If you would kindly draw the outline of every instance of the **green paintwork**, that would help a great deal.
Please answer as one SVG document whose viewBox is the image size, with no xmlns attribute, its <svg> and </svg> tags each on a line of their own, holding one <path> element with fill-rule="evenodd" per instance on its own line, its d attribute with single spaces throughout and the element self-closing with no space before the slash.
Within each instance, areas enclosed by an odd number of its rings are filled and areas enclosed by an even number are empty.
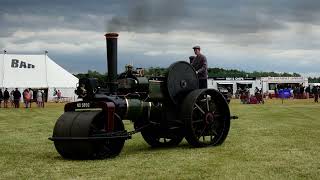
<svg viewBox="0 0 320 180">
<path fill-rule="evenodd" d="M 141 100 L 135 99 L 127 99 L 127 108 L 126 119 L 128 119 L 134 121 L 140 118 L 147 117 L 149 116 L 148 113 L 151 109 L 152 104 L 149 102 L 139 101 Z"/>
<path fill-rule="evenodd" d="M 163 91 L 164 93 L 164 87 L 165 83 L 162 81 L 154 80 L 150 80 L 149 83 L 149 98 L 152 100 L 160 100 L 164 99 L 164 96 L 165 98 Z"/>
</svg>

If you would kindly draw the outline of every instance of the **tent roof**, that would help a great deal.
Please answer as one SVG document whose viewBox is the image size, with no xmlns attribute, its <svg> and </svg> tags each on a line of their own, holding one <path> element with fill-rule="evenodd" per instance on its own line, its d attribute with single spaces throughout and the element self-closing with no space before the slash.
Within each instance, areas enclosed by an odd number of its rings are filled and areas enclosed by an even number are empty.
<svg viewBox="0 0 320 180">
<path fill-rule="evenodd" d="M 57 64 L 49 57 L 43 54 L 39 55 L 32 55 L 10 54 L 0 54 L 0 87 L 12 88 L 19 87 L 37 88 L 62 87 L 70 87 L 75 88 L 78 82 L 78 78 L 77 78 Z"/>
</svg>

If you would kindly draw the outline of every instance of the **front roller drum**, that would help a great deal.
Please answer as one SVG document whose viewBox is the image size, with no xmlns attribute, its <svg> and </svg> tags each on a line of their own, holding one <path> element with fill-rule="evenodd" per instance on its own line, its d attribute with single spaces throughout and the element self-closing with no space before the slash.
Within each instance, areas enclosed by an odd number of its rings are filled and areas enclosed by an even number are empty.
<svg viewBox="0 0 320 180">
<path fill-rule="evenodd" d="M 221 93 L 213 89 L 199 89 L 193 91 L 187 95 L 183 102 L 180 114 L 181 119 L 185 122 L 185 131 L 186 139 L 191 146 L 198 147 L 213 146 L 222 144 L 226 138 L 228 134 L 230 126 L 230 112 L 228 104 L 225 99 Z"/>
<path fill-rule="evenodd" d="M 98 135 L 105 133 L 105 114 L 101 111 L 83 111 L 81 112 L 65 112 L 57 121 L 54 128 L 53 135 L 54 144 L 56 149 L 61 156 L 68 159 L 102 159 L 117 156 L 121 151 L 123 147 L 125 140 L 124 138 L 118 138 L 106 139 Z M 124 132 L 124 126 L 122 122 L 116 114 L 114 120 L 115 121 L 114 128 L 113 132 Z"/>
</svg>

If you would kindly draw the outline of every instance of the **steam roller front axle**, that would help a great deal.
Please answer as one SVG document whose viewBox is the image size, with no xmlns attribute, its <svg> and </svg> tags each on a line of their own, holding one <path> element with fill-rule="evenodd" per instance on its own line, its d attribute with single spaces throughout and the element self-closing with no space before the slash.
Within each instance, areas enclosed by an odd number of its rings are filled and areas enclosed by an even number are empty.
<svg viewBox="0 0 320 180">
<path fill-rule="evenodd" d="M 73 111 L 71 112 L 65 112 L 57 121 L 55 125 L 52 138 L 50 139 L 54 141 L 55 147 L 59 154 L 65 158 L 72 159 L 102 159 L 116 156 L 121 152 L 126 138 L 120 136 L 108 137 L 102 135 L 107 133 L 105 131 L 106 128 L 104 123 L 106 118 L 105 114 L 101 111 Z M 124 132 L 124 126 L 120 118 L 115 114 L 114 120 L 115 120 L 113 131 L 114 134 Z"/>
</svg>

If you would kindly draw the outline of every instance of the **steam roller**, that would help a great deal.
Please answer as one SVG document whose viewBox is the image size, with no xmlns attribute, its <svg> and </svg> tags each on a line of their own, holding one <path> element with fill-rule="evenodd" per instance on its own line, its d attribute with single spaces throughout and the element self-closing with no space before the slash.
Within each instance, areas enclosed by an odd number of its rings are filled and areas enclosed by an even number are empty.
<svg viewBox="0 0 320 180">
<path fill-rule="evenodd" d="M 48 139 L 52 140 L 57 151 L 63 158 L 72 159 L 103 159 L 118 156 L 124 145 L 125 140 L 131 139 L 133 134 L 140 132 L 146 143 L 153 147 L 161 147 L 176 146 L 185 138 L 190 145 L 194 147 L 203 147 L 220 145 L 224 142 L 228 135 L 231 117 L 229 107 L 225 97 L 218 91 L 214 89 L 199 89 L 199 81 L 193 67 L 188 63 L 184 61 L 179 61 L 172 64 L 168 69 L 164 76 L 147 77 L 127 71 L 125 75 L 118 76 L 117 69 L 117 44 L 118 34 L 114 33 L 106 34 L 108 73 L 108 83 L 107 87 L 99 87 L 97 79 L 89 78 L 80 78 L 75 93 L 83 100 L 76 102 L 67 103 L 64 108 L 64 112 L 57 121 L 53 130 L 53 135 Z M 128 120 L 132 121 L 134 127 L 134 131 L 127 131 L 124 126 L 123 120 Z"/>
</svg>

